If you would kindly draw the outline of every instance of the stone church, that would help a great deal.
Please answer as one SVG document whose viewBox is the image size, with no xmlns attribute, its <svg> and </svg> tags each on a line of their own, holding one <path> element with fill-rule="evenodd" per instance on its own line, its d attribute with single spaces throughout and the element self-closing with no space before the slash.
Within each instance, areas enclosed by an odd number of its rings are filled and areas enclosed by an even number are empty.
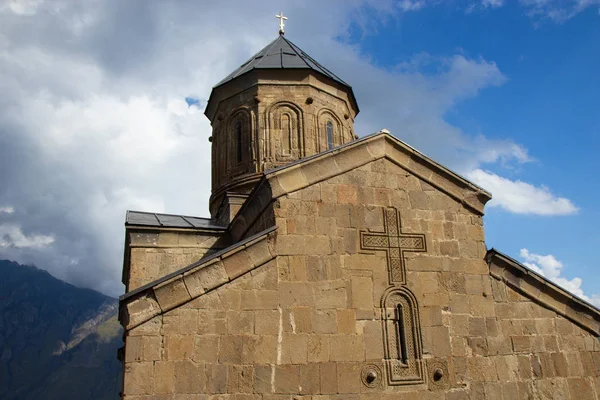
<svg viewBox="0 0 600 400">
<path fill-rule="evenodd" d="M 600 311 L 498 251 L 486 249 L 482 216 L 491 194 L 384 131 L 358 138 L 353 123 L 360 110 L 351 87 L 281 34 L 213 88 L 205 113 L 212 125 L 212 189 L 209 218 L 128 211 L 126 221 L 123 279 L 127 291 L 120 299 L 120 320 L 125 330 L 123 392 L 126 400 L 197 400 L 520 399 L 600 399 Z"/>
</svg>

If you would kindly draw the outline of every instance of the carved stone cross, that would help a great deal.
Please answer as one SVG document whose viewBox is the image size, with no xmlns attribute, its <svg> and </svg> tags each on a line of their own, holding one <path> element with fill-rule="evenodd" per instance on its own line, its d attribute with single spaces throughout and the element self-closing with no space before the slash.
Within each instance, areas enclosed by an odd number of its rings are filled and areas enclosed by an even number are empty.
<svg viewBox="0 0 600 400">
<path fill-rule="evenodd" d="M 404 262 L 404 252 L 426 252 L 426 243 L 424 234 L 405 234 L 401 233 L 401 227 L 399 213 L 394 207 L 383 208 L 384 228 L 384 232 L 360 231 L 361 249 L 365 250 L 384 251 L 387 253 L 387 261 L 390 284 L 406 284 L 406 274 Z"/>
</svg>

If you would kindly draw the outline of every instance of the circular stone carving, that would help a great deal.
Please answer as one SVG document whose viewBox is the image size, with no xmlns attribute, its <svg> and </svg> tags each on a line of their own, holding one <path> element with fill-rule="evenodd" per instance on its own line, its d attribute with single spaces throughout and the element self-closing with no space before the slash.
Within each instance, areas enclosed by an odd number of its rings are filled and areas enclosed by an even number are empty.
<svg viewBox="0 0 600 400">
<path fill-rule="evenodd" d="M 344 114 L 344 117 L 346 120 L 349 119 L 349 115 L 348 114 Z"/>
<path fill-rule="evenodd" d="M 381 381 L 382 374 L 381 370 L 379 366 L 372 364 L 370 364 L 363 367 L 361 373 L 361 379 L 363 384 L 370 388 L 378 387 Z"/>
<path fill-rule="evenodd" d="M 313 99 L 312 97 L 308 97 L 306 100 L 306 104 L 310 105 L 311 104 L 313 103 Z"/>
<path fill-rule="evenodd" d="M 257 95 L 255 95 L 254 98 L 255 103 L 260 103 L 261 100 L 259 96 Z"/>
<path fill-rule="evenodd" d="M 430 384 L 434 387 L 439 389 L 442 388 L 447 387 L 448 383 L 449 376 L 448 367 L 446 363 L 439 360 L 428 360 L 428 367 L 430 380 Z"/>
</svg>

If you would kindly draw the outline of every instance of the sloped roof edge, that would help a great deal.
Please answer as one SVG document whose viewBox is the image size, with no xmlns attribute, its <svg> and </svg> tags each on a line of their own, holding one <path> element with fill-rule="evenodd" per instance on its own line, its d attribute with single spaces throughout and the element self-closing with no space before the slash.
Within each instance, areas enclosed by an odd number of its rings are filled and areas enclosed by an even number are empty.
<svg viewBox="0 0 600 400">
<path fill-rule="evenodd" d="M 434 160 L 387 132 L 377 132 L 332 149 L 265 172 L 265 178 L 273 184 L 273 198 L 292 192 L 366 164 L 377 159 L 385 157 L 469 207 L 482 214 L 484 204 L 492 198 L 491 193 Z M 325 164 L 320 169 L 313 166 L 317 163 Z M 462 193 L 466 189 L 470 195 Z M 310 173 L 305 175 L 303 169 Z M 473 197 L 480 197 L 476 201 Z"/>
<path fill-rule="evenodd" d="M 316 71 L 345 86 L 350 87 L 347 83 L 340 78 L 331 71 L 322 65 L 295 44 L 282 35 L 280 35 L 251 57 L 213 87 L 213 89 L 218 87 L 254 69 L 308 69 Z"/>
<path fill-rule="evenodd" d="M 356 109 L 356 115 L 360 112 L 359 106 L 353 90 L 351 86 L 327 68 L 322 65 L 295 44 L 285 37 L 280 35 L 258 52 L 251 57 L 214 86 L 211 90 L 205 113 L 212 121 L 212 117 L 207 113 L 209 104 L 213 101 L 213 96 L 220 88 L 225 86 L 229 83 L 256 70 L 308 70 L 316 73 L 328 79 L 345 88 L 348 94 L 353 107 Z"/>
<path fill-rule="evenodd" d="M 490 268 L 490 274 L 494 277 L 503 281 L 510 287 L 536 302 L 552 310 L 600 338 L 600 309 L 564 289 L 507 255 L 493 248 L 486 253 L 486 260 Z"/>
<path fill-rule="evenodd" d="M 120 307 L 119 320 L 126 330 L 134 328 L 158 315 L 173 309 L 221 286 L 267 263 L 276 257 L 269 239 L 277 228 L 273 226 L 233 245 L 165 276 L 127 293 L 119 297 Z"/>
</svg>

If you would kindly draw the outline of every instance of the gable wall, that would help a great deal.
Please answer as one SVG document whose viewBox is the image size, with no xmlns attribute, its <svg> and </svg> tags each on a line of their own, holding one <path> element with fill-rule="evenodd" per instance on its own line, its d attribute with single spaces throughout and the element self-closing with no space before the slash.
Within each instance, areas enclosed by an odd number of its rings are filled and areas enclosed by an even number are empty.
<svg viewBox="0 0 600 400">
<path fill-rule="evenodd" d="M 481 217 L 389 161 L 383 159 L 278 199 L 273 208 L 278 229 L 276 243 L 277 259 L 228 284 L 128 331 L 126 339 L 124 392 L 126 399 L 192 399 L 339 400 L 412 398 L 417 399 L 527 399 L 548 398 L 593 399 L 600 387 L 600 355 L 598 341 L 578 326 L 513 291 L 502 282 L 491 277 L 484 259 L 485 249 Z M 360 230 L 384 231 L 382 207 L 398 207 L 402 220 L 402 233 L 425 233 L 427 252 L 406 254 L 406 287 L 414 293 L 418 306 L 425 382 L 403 386 L 387 386 L 385 375 L 379 387 L 369 389 L 360 377 L 366 365 L 375 365 L 385 374 L 380 301 L 389 285 L 385 252 L 360 250 Z M 432 376 L 439 366 L 445 374 L 440 383 L 435 383 Z M 205 392 L 209 397 L 183 396 Z"/>
</svg>

